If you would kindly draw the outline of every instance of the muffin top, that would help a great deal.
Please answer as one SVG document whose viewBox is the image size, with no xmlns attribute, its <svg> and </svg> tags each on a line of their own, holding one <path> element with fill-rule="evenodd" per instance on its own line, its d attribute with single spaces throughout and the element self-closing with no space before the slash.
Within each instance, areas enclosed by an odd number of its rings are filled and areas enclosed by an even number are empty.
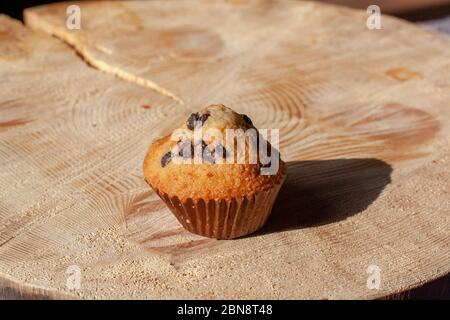
<svg viewBox="0 0 450 320">
<path fill-rule="evenodd" d="M 279 157 L 279 152 L 264 140 L 248 116 L 234 112 L 233 110 L 222 105 L 211 105 L 196 113 L 191 114 L 187 120 L 171 134 L 155 141 L 150 147 L 144 161 L 144 175 L 147 182 L 153 187 L 171 196 L 176 196 L 183 201 L 189 198 L 195 200 L 201 198 L 205 200 L 249 196 L 259 191 L 269 189 L 275 184 L 280 182 L 286 170 L 285 165 Z M 265 149 L 265 152 L 257 151 Z"/>
</svg>

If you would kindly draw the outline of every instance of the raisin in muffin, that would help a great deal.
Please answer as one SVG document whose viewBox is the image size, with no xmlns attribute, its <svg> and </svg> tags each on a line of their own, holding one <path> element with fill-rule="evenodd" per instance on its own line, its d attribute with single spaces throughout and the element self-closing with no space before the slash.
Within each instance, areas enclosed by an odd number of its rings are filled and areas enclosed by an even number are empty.
<svg viewBox="0 0 450 320">
<path fill-rule="evenodd" d="M 249 117 L 238 113 L 222 105 L 212 105 L 200 111 L 192 114 L 182 126 L 178 128 L 170 135 L 155 141 L 151 146 L 144 160 L 144 176 L 149 185 L 154 189 L 185 228 L 194 233 L 213 238 L 222 239 L 236 238 L 254 232 L 263 226 L 269 215 L 276 197 L 286 174 L 286 166 L 279 156 L 279 152 L 267 142 L 253 125 Z"/>
</svg>

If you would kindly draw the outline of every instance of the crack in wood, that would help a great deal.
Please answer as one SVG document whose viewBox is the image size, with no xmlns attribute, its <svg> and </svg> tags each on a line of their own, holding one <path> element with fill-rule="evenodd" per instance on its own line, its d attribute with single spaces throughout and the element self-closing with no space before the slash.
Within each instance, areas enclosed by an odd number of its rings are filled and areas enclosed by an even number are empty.
<svg viewBox="0 0 450 320">
<path fill-rule="evenodd" d="M 49 28 L 44 28 L 45 33 L 46 32 L 63 43 L 67 44 L 70 49 L 74 51 L 79 58 L 88 66 L 94 69 L 113 75 L 122 80 L 140 85 L 172 99 L 181 105 L 185 104 L 183 99 L 174 93 L 158 84 L 152 80 L 140 77 L 124 70 L 109 64 L 101 60 L 97 60 L 89 54 L 88 50 L 83 50 L 83 47 L 75 41 L 71 41 L 70 37 L 61 36 L 58 31 L 53 31 Z M 30 25 L 27 22 L 30 18 L 25 10 L 24 14 L 25 26 Z M 105 49 L 102 50 L 95 48 L 99 51 L 105 53 Z"/>
</svg>

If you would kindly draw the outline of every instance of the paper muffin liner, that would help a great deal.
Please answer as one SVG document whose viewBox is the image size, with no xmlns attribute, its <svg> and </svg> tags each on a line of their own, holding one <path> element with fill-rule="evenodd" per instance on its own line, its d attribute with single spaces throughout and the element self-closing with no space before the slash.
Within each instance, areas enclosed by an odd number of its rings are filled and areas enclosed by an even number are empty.
<svg viewBox="0 0 450 320">
<path fill-rule="evenodd" d="M 210 238 L 221 239 L 231 239 L 241 237 L 252 233 L 260 229 L 266 222 L 271 212 L 273 205 L 286 176 L 285 171 L 276 184 L 272 188 L 258 192 L 249 196 L 237 197 L 229 199 L 211 200 L 198 199 L 194 200 L 189 198 L 182 202 L 177 196 L 171 196 L 150 185 L 158 194 L 185 229 L 193 233 Z"/>
</svg>

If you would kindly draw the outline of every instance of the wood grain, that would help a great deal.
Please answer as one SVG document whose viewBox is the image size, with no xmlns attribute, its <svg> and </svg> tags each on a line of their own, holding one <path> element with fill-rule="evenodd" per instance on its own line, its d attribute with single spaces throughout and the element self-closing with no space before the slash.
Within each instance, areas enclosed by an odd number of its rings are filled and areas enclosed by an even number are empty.
<svg viewBox="0 0 450 320">
<path fill-rule="evenodd" d="M 410 11 L 424 9 L 428 9 L 433 7 L 437 7 L 445 5 L 449 5 L 447 0 L 320 0 L 324 2 L 348 6 L 355 8 L 365 9 L 371 5 L 378 5 L 381 9 L 383 13 L 394 14 L 404 13 Z"/>
<path fill-rule="evenodd" d="M 0 274 L 24 286 L 45 288 L 56 294 L 87 298 L 379 298 L 401 292 L 450 273 L 450 267 L 449 134 L 450 63 L 449 40 L 393 18 L 383 17 L 383 30 L 366 30 L 364 12 L 327 5 L 298 1 L 186 1 L 81 2 L 82 30 L 65 29 L 65 3 L 29 9 L 24 13 L 28 27 L 54 35 L 72 46 L 31 31 L 6 18 L 1 19 L 0 73 L 3 78 L 12 80 L 2 83 L 0 141 L 0 219 L 1 223 Z M 230 242 L 207 239 L 185 232 L 142 179 L 141 162 L 150 142 L 185 120 L 190 111 L 210 103 L 223 103 L 250 116 L 259 128 L 280 128 L 281 152 L 288 165 L 288 176 L 267 226 L 260 233 Z M 83 273 L 81 290 L 71 291 L 65 287 L 69 265 L 78 265 Z M 366 268 L 373 263 L 383 271 L 380 290 L 368 290 Z"/>
</svg>

